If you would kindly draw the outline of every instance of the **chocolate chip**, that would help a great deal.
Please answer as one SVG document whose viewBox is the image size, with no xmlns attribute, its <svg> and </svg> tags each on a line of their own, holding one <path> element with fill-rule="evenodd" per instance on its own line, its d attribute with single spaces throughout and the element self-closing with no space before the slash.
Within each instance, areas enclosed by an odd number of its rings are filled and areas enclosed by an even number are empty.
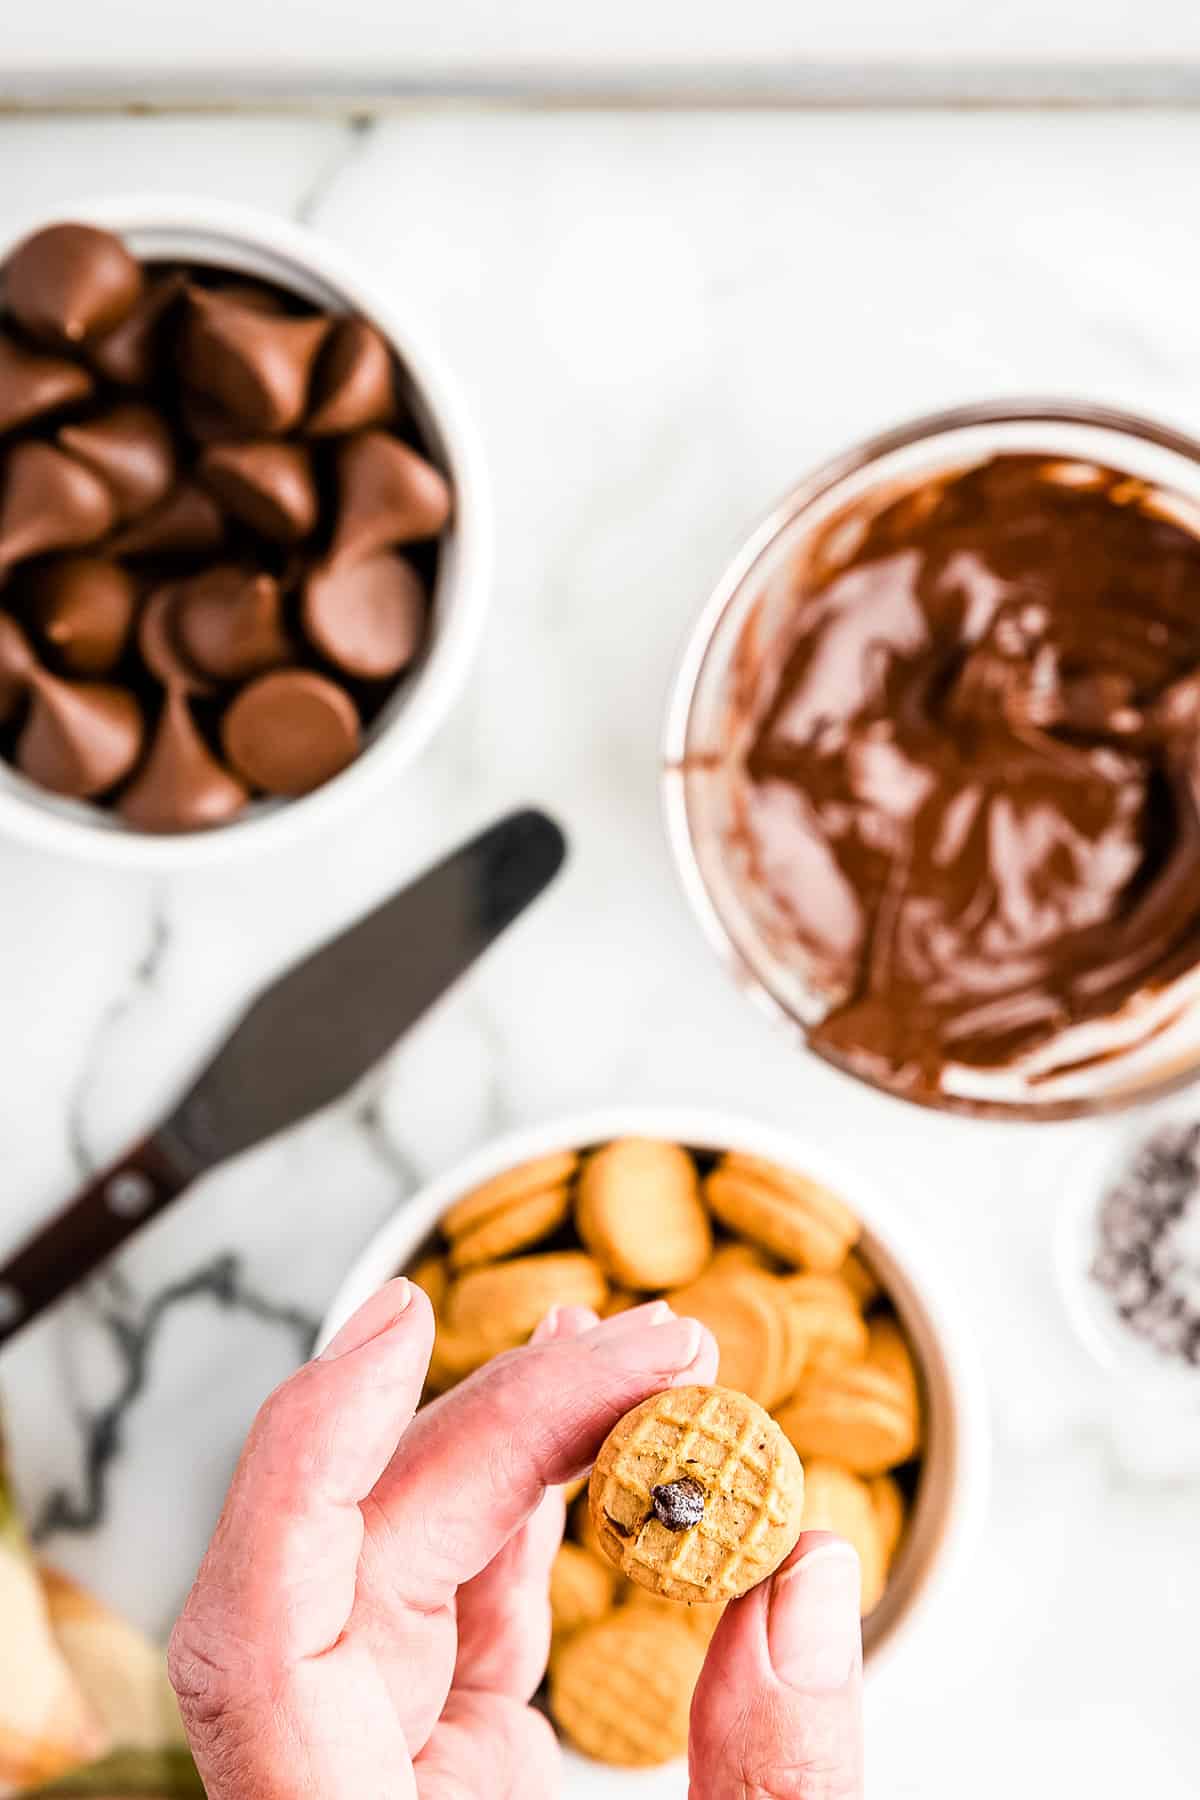
<svg viewBox="0 0 1200 1800">
<path fill-rule="evenodd" d="M 314 309 L 306 298 L 239 271 L 184 263 L 140 265 L 118 238 L 89 226 L 66 223 L 25 239 L 0 273 L 0 758 L 50 790 L 110 806 L 139 831 L 176 831 L 217 825 L 244 808 L 252 792 L 297 797 L 334 776 L 353 759 L 398 683 L 419 661 L 430 634 L 441 553 L 436 543 L 454 508 L 448 479 L 424 456 L 421 431 L 399 401 L 403 372 L 386 337 L 367 320 Z"/>
<path fill-rule="evenodd" d="M 52 225 L 25 239 L 10 255 L 4 272 L 7 306 L 19 325 L 37 339 L 56 345 L 77 345 L 111 331 L 130 314 L 143 292 L 143 271 L 119 239 L 87 224 Z"/>
<path fill-rule="evenodd" d="M 680 1532 L 694 1527 L 703 1516 L 705 1505 L 705 1493 L 700 1483 L 687 1476 L 651 1488 L 651 1498 L 655 1513 L 660 1521 L 671 1531 Z"/>
<path fill-rule="evenodd" d="M 1110 1250 L 1101 1250 L 1093 1260 L 1090 1272 L 1093 1279 L 1104 1286 L 1112 1286 L 1120 1279 L 1124 1266 L 1120 1257 Z"/>
<path fill-rule="evenodd" d="M 1149 1278 L 1140 1270 L 1135 1268 L 1119 1277 L 1114 1287 L 1114 1298 L 1120 1308 L 1136 1309 L 1144 1304 L 1153 1294 L 1153 1286 Z"/>
<path fill-rule="evenodd" d="M 1165 1354 L 1192 1362 L 1200 1361 L 1200 1168 L 1200 1125 L 1162 1127 L 1139 1148 L 1130 1165 L 1104 1198 L 1098 1222 L 1098 1243 L 1091 1269 L 1092 1279 L 1108 1292 L 1115 1310 L 1134 1332 Z"/>
</svg>

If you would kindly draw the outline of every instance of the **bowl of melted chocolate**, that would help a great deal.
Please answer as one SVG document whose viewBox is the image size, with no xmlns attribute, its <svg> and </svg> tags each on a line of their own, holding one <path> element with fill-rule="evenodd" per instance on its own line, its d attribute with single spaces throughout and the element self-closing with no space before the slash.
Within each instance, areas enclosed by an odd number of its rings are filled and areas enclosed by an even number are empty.
<svg viewBox="0 0 1200 1800">
<path fill-rule="evenodd" d="M 761 527 L 711 599 L 690 646 L 672 704 L 667 746 L 668 818 L 687 887 L 704 923 L 749 989 L 799 1026 L 809 1047 L 840 1067 L 896 1094 L 927 1104 L 1025 1116 L 1059 1116 L 1131 1099 L 1195 1072 L 1200 1059 L 1200 445 L 1145 421 L 1086 407 L 968 408 L 889 433 L 817 472 Z"/>
<path fill-rule="evenodd" d="M 271 219 L 207 203 L 124 201 L 24 233 L 0 254 L 0 826 L 51 845 L 114 860 L 168 863 L 293 835 L 413 758 L 454 696 L 476 639 L 486 589 L 487 502 L 472 434 L 441 364 L 373 284 L 316 237 Z"/>
</svg>

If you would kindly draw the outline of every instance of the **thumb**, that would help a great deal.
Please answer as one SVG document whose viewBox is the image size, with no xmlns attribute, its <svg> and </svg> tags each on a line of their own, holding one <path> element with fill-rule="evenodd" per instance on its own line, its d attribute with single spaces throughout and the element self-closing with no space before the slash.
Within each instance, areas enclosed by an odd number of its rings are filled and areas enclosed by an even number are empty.
<svg viewBox="0 0 1200 1800">
<path fill-rule="evenodd" d="M 861 1677 L 860 1577 L 856 1554 L 848 1545 L 824 1532 L 807 1532 L 774 1577 L 728 1608 L 711 1646 L 691 1709 L 691 1800 L 717 1800 L 732 1793 L 752 1793 L 768 1800 L 863 1800 Z"/>
</svg>

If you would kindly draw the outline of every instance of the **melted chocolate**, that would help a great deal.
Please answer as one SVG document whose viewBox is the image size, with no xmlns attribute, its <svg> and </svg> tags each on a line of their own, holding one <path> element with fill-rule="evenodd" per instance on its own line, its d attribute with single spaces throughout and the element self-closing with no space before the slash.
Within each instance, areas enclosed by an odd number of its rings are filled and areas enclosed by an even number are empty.
<svg viewBox="0 0 1200 1800">
<path fill-rule="evenodd" d="M 810 1040 L 832 1059 L 901 1091 L 932 1096 L 947 1065 L 1002 1068 L 1078 1023 L 1111 1016 L 1141 989 L 1163 985 L 1200 959 L 1200 538 L 1166 515 L 1164 496 L 1113 470 L 1012 454 L 895 496 L 872 516 L 836 520 L 796 579 L 792 627 L 751 725 L 742 821 L 755 871 L 803 947 L 819 985 L 836 1000 Z"/>
</svg>

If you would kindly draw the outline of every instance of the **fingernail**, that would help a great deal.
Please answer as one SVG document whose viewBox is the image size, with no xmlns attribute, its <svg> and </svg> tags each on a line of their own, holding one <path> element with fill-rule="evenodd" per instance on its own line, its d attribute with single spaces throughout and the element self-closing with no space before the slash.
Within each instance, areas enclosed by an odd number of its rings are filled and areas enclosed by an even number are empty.
<svg viewBox="0 0 1200 1800">
<path fill-rule="evenodd" d="M 555 1336 L 559 1339 L 568 1338 L 577 1338 L 600 1324 L 599 1317 L 592 1308 L 568 1304 L 560 1307 Z"/>
<path fill-rule="evenodd" d="M 607 1340 L 618 1337 L 631 1330 L 639 1330 L 647 1325 L 666 1321 L 674 1316 L 668 1303 L 664 1299 L 647 1302 L 603 1320 L 594 1328 L 593 1336 Z"/>
<path fill-rule="evenodd" d="M 768 1640 L 772 1663 L 780 1679 L 795 1689 L 809 1693 L 835 1692 L 845 1687 L 861 1662 L 860 1571 L 857 1555 L 847 1543 L 830 1541 L 820 1544 L 774 1577 L 768 1621 Z"/>
<path fill-rule="evenodd" d="M 548 1310 L 531 1335 L 530 1342 L 534 1344 L 542 1344 L 550 1341 L 558 1335 L 559 1327 L 562 1314 L 562 1306 L 554 1305 Z"/>
<path fill-rule="evenodd" d="M 674 1373 L 689 1366 L 698 1353 L 704 1330 L 696 1320 L 672 1318 L 665 1321 L 645 1323 L 639 1328 L 611 1338 L 601 1338 L 597 1347 L 614 1366 L 622 1369 L 661 1373 Z"/>
<path fill-rule="evenodd" d="M 406 1277 L 397 1277 L 366 1302 L 341 1328 L 322 1352 L 318 1360 L 333 1361 L 360 1349 L 389 1330 L 408 1307 L 412 1297 L 412 1286 Z"/>
</svg>

